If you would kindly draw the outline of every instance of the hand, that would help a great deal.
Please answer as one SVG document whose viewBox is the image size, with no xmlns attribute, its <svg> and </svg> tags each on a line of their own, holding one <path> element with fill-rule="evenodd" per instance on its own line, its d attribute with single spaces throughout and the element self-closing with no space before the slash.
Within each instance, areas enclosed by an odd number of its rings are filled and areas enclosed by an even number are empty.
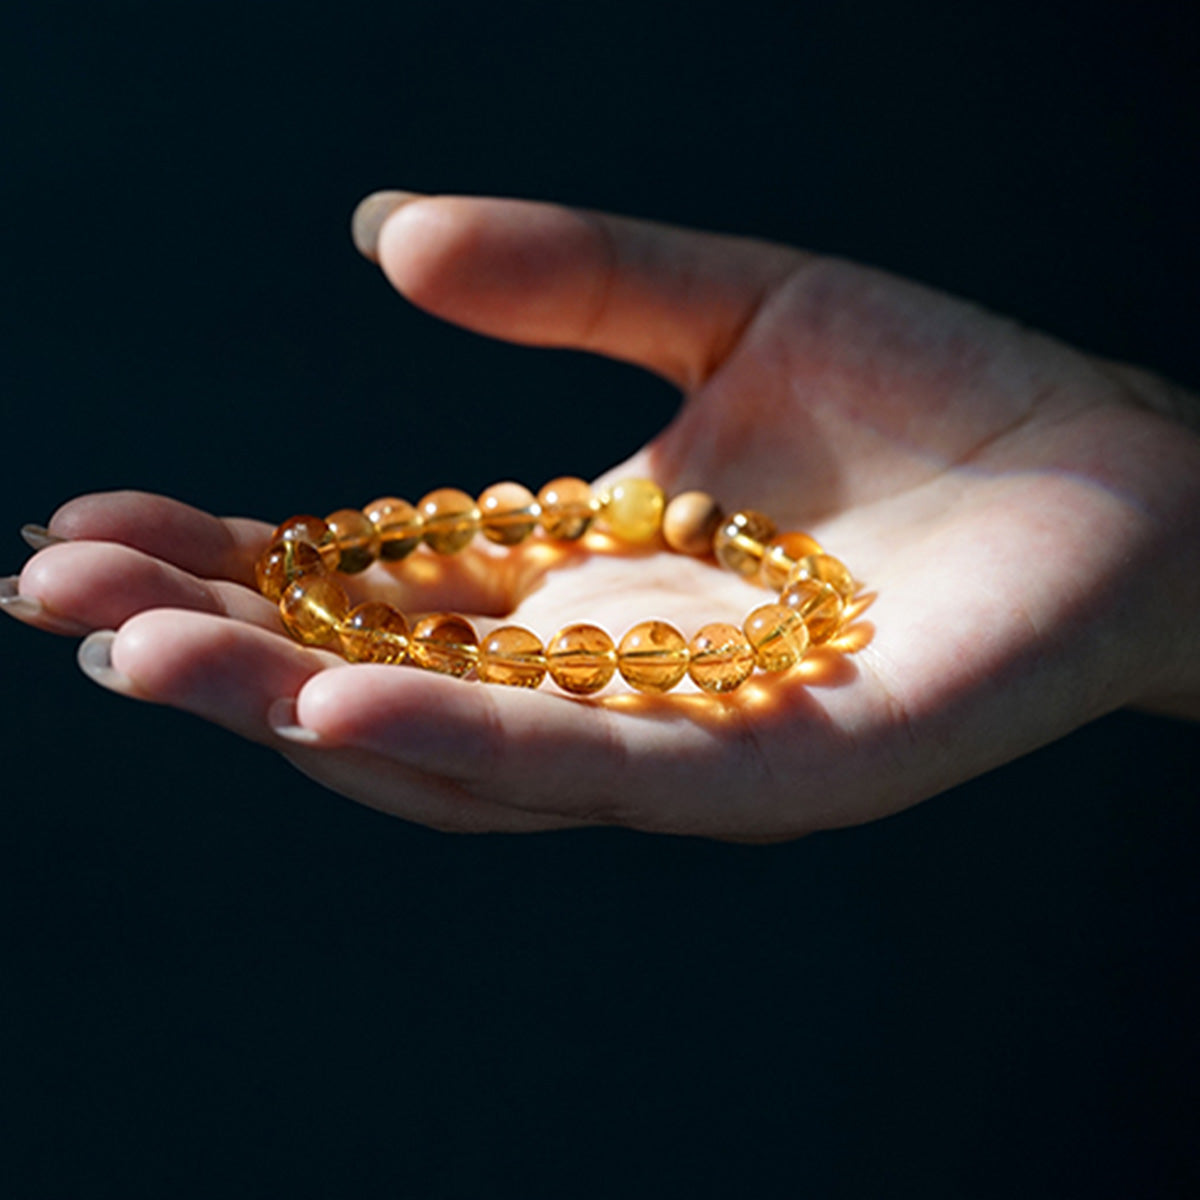
<svg viewBox="0 0 1200 1200">
<path fill-rule="evenodd" d="M 362 802 L 444 829 L 518 831 L 601 823 L 746 840 L 773 840 L 876 818 L 917 802 L 1130 702 L 1199 713 L 1200 445 L 1196 399 L 1147 374 L 1094 359 L 967 304 L 865 268 L 788 249 L 522 202 L 388 195 L 365 202 L 358 217 L 359 240 L 409 300 L 449 320 L 514 342 L 584 348 L 639 364 L 678 384 L 686 400 L 670 427 L 610 475 L 652 475 L 671 493 L 691 488 L 770 514 L 782 529 L 809 530 L 865 582 L 873 601 L 860 618 L 856 654 L 824 655 L 784 676 L 760 677 L 731 697 L 605 695 L 589 701 L 459 681 L 419 670 L 348 665 L 282 637 L 273 606 L 252 591 L 252 563 L 271 531 L 267 524 L 211 517 L 164 498 L 129 493 L 80 498 L 58 511 L 49 528 L 70 542 L 43 550 L 23 570 L 13 614 L 62 633 L 114 628 L 84 644 L 93 675 L 121 692 L 194 712 L 278 749 L 305 773 Z M 418 583 L 378 565 L 357 580 L 358 591 L 424 610 L 443 606 L 527 625 L 544 637 L 569 620 L 593 620 L 618 634 L 641 619 L 660 615 L 689 632 L 711 619 L 739 621 L 764 593 L 714 568 L 670 555 L 495 553 L 477 545 Z"/>
</svg>

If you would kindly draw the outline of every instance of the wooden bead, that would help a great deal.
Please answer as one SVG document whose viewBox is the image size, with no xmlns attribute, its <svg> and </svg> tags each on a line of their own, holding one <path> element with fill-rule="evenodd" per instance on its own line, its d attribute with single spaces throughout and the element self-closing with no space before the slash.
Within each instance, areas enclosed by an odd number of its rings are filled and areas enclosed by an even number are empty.
<svg viewBox="0 0 1200 1200">
<path fill-rule="evenodd" d="M 409 657 L 417 665 L 425 669 L 460 677 L 468 673 L 475 664 L 478 652 L 478 639 L 474 629 L 466 619 L 455 614 L 439 613 L 423 617 L 412 629 L 409 639 Z"/>
<path fill-rule="evenodd" d="M 663 537 L 669 547 L 675 552 L 696 557 L 706 557 L 712 553 L 713 538 L 724 517 L 723 511 L 712 496 L 700 491 L 686 491 L 672 498 L 665 508 L 662 525 Z"/>
<path fill-rule="evenodd" d="M 484 491 L 479 498 L 478 505 L 481 528 L 485 537 L 493 542 L 504 545 L 515 545 L 527 538 L 535 529 L 540 511 L 536 500 L 532 493 L 521 484 L 513 482 L 501 482 L 493 485 Z"/>
<path fill-rule="evenodd" d="M 600 690 L 611 680 L 616 668 L 616 652 L 611 637 L 602 629 L 592 624 L 578 623 L 562 628 L 546 647 L 547 666 L 554 683 L 564 691 L 574 694 L 589 694 Z"/>
<path fill-rule="evenodd" d="M 326 517 L 326 524 L 338 549 L 339 559 L 337 570 L 346 574 L 358 573 L 370 566 L 378 556 L 380 547 L 380 537 L 374 525 L 362 511 L 353 509 L 341 509 Z"/>
<path fill-rule="evenodd" d="M 847 568 L 838 560 L 832 556 L 821 553 L 807 556 L 799 560 L 789 575 L 788 584 L 809 579 L 815 579 L 828 584 L 834 588 L 845 602 L 850 600 L 857 589 L 857 584 Z"/>
<path fill-rule="evenodd" d="M 368 602 L 355 607 L 338 627 L 337 632 L 341 652 L 350 662 L 400 663 L 407 653 L 409 631 L 407 622 L 401 613 L 387 604 L 376 602 Z"/>
<path fill-rule="evenodd" d="M 301 514 L 293 517 L 279 526 L 273 534 L 272 541 L 284 540 L 304 542 L 313 546 L 320 552 L 329 570 L 336 570 L 340 555 L 332 533 L 323 519 L 307 514 Z"/>
<path fill-rule="evenodd" d="M 713 539 L 713 551 L 719 563 L 727 569 L 747 579 L 752 578 L 758 571 L 766 546 L 776 534 L 774 523 L 763 514 L 752 510 L 741 510 L 728 517 L 719 527 Z"/>
<path fill-rule="evenodd" d="M 661 487 L 650 479 L 625 479 L 612 484 L 602 496 L 597 521 L 598 527 L 615 538 L 634 544 L 642 544 L 654 540 L 660 531 L 665 504 L 665 495 Z"/>
<path fill-rule="evenodd" d="M 312 574 L 321 575 L 328 573 L 324 560 L 318 550 L 308 542 L 296 540 L 280 540 L 271 544 L 258 559 L 255 566 L 256 583 L 259 591 L 270 600 L 277 602 L 290 584 L 303 576 Z"/>
<path fill-rule="evenodd" d="M 584 480 L 573 477 L 559 477 L 546 484 L 539 492 L 537 498 L 540 510 L 540 524 L 547 537 L 558 540 L 577 540 L 587 531 L 595 516 L 596 506 L 590 487 Z"/>
<path fill-rule="evenodd" d="M 781 592 L 779 602 L 795 610 L 806 624 L 811 645 L 822 645 L 836 635 L 842 624 L 844 607 L 843 599 L 832 586 L 817 579 L 803 579 L 790 584 Z"/>
<path fill-rule="evenodd" d="M 690 641 L 688 675 L 702 689 L 711 693 L 725 693 L 740 687 L 751 674 L 755 664 L 754 652 L 742 631 L 732 624 L 716 622 L 704 626 Z"/>
<path fill-rule="evenodd" d="M 749 614 L 744 622 L 743 631 L 753 650 L 756 665 L 764 671 L 775 672 L 789 669 L 801 660 L 809 645 L 809 633 L 803 620 L 795 610 L 783 604 L 774 603 L 758 607 Z"/>
<path fill-rule="evenodd" d="M 761 561 L 759 578 L 762 585 L 777 591 L 785 586 L 792 571 L 799 560 L 807 556 L 821 553 L 821 547 L 813 538 L 803 532 L 787 532 L 776 536 L 767 544 Z"/>
<path fill-rule="evenodd" d="M 440 554 L 452 554 L 467 546 L 479 529 L 479 512 L 472 497 L 460 490 L 452 488 L 442 488 L 428 494 L 417 505 L 423 521 L 423 538 L 431 549 Z"/>
<path fill-rule="evenodd" d="M 364 509 L 364 513 L 374 526 L 380 537 L 379 558 L 385 561 L 398 561 L 408 556 L 422 541 L 422 518 L 417 509 L 407 501 L 396 497 L 384 497 L 374 501 Z"/>
<path fill-rule="evenodd" d="M 477 676 L 482 682 L 529 688 L 537 688 L 547 673 L 546 655 L 540 640 L 529 630 L 516 626 L 502 626 L 492 631 L 481 643 L 477 664 Z"/>
<path fill-rule="evenodd" d="M 296 640 L 312 645 L 326 645 L 336 642 L 339 626 L 349 610 L 349 600 L 342 586 L 328 576 L 305 575 L 289 585 L 280 599 L 280 612 L 285 627 Z"/>
<path fill-rule="evenodd" d="M 648 620 L 633 627 L 624 635 L 617 649 L 617 664 L 621 675 L 630 686 L 644 693 L 664 693 L 676 686 L 687 673 L 689 658 L 685 637 L 674 626 L 659 620 Z"/>
</svg>

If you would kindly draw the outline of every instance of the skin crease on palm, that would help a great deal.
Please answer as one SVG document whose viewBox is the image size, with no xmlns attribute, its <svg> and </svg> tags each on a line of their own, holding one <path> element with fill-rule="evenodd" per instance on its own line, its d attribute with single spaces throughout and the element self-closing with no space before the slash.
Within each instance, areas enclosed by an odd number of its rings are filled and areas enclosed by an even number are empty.
<svg viewBox="0 0 1200 1200">
<path fill-rule="evenodd" d="M 252 590 L 252 563 L 271 531 L 265 522 L 219 520 L 163 498 L 127 492 L 81 498 L 60 508 L 49 528 L 69 542 L 42 550 L 26 566 L 19 584 L 27 621 L 64 634 L 115 628 L 90 647 L 113 664 L 97 676 L 120 692 L 189 710 L 278 749 L 309 775 L 352 798 L 439 829 L 523 831 L 602 823 L 739 840 L 778 840 L 887 815 L 1020 755 L 1126 703 L 1192 716 L 1200 712 L 1200 560 L 1200 404 L 1153 375 L 1093 358 L 969 304 L 862 267 L 763 243 L 699 234 L 540 204 L 390 193 L 363 203 L 355 232 L 398 290 L 423 309 L 477 331 L 532 345 L 580 347 L 642 365 L 677 384 L 685 399 L 671 426 L 605 477 L 652 475 L 671 494 L 694 487 L 815 535 L 865 582 L 867 597 L 838 654 L 820 650 L 787 675 L 759 676 L 727 699 L 679 692 L 651 699 L 614 686 L 592 700 L 475 684 L 414 670 L 347 664 L 284 638 L 272 606 Z M 504 552 L 478 542 L 462 554 L 415 571 L 374 566 L 351 586 L 414 611 L 446 607 L 480 615 L 481 630 L 511 619 L 546 637 L 571 620 L 591 620 L 617 633 L 652 615 L 691 630 L 710 620 L 739 621 L 765 594 L 714 567 L 664 552 L 629 553 L 530 546 Z"/>
</svg>

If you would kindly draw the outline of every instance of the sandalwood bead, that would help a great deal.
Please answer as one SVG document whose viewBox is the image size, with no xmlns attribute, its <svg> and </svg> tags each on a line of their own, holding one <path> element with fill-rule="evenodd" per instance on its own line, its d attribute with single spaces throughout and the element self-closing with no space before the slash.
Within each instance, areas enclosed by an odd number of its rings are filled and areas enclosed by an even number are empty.
<svg viewBox="0 0 1200 1200">
<path fill-rule="evenodd" d="M 515 545 L 527 538 L 536 528 L 539 512 L 538 504 L 532 493 L 521 484 L 513 482 L 502 482 L 493 485 L 482 493 L 478 501 L 481 528 L 485 537 L 493 542 L 504 545 Z"/>
<path fill-rule="evenodd" d="M 742 631 L 733 625 L 716 621 L 701 628 L 690 642 L 688 674 L 701 689 L 713 693 L 725 693 L 740 687 L 751 674 L 755 664 L 754 652 Z"/>
<path fill-rule="evenodd" d="M 829 555 L 821 553 L 809 555 L 799 560 L 788 577 L 788 584 L 809 579 L 814 579 L 828 584 L 834 588 L 845 602 L 850 600 L 857 589 L 857 584 L 850 572 L 839 560 Z"/>
<path fill-rule="evenodd" d="M 821 547 L 815 539 L 802 532 L 788 532 L 775 536 L 766 546 L 761 562 L 759 578 L 763 585 L 777 591 L 785 586 L 798 561 L 807 556 L 821 553 Z"/>
<path fill-rule="evenodd" d="M 416 508 L 406 500 L 394 497 L 382 497 L 365 507 L 364 513 L 374 526 L 380 537 L 379 558 L 385 561 L 398 561 L 408 556 L 422 541 L 422 518 Z"/>
<path fill-rule="evenodd" d="M 466 619 L 455 614 L 439 613 L 427 616 L 416 623 L 409 636 L 409 658 L 420 667 L 441 673 L 460 677 L 468 673 L 475 664 L 478 652 L 478 639 L 474 629 Z"/>
<path fill-rule="evenodd" d="M 277 602 L 289 585 L 302 576 L 315 574 L 320 575 L 328 573 L 325 562 L 318 550 L 308 542 L 293 540 L 280 540 L 271 544 L 255 563 L 255 574 L 258 590 L 269 599 Z"/>
<path fill-rule="evenodd" d="M 293 517 L 279 526 L 273 534 L 272 541 L 284 540 L 304 542 L 313 546 L 319 551 L 329 571 L 335 570 L 340 556 L 333 535 L 325 521 L 318 517 L 306 514 Z"/>
<path fill-rule="evenodd" d="M 728 517 L 718 528 L 713 539 L 713 551 L 719 563 L 727 569 L 747 579 L 752 578 L 758 571 L 766 546 L 776 534 L 775 524 L 766 516 L 753 510 L 741 510 Z"/>
<path fill-rule="evenodd" d="M 537 688 L 546 675 L 547 667 L 545 652 L 540 640 L 529 630 L 516 626 L 502 626 L 492 631 L 480 644 L 477 665 L 478 677 L 482 682 L 529 688 Z"/>
<path fill-rule="evenodd" d="M 756 664 L 762 670 L 772 672 L 787 670 L 799 662 L 808 648 L 810 639 L 808 630 L 799 614 L 787 605 L 774 603 L 758 607 L 749 614 L 744 622 L 743 631 L 753 650 Z"/>
<path fill-rule="evenodd" d="M 700 491 L 686 491 L 672 498 L 665 507 L 662 524 L 663 537 L 669 547 L 676 552 L 696 557 L 705 557 L 712 553 L 713 538 L 724 517 L 723 511 L 712 496 Z"/>
<path fill-rule="evenodd" d="M 802 579 L 788 585 L 780 594 L 780 604 L 793 608 L 805 623 L 812 646 L 823 644 L 836 635 L 842 623 L 844 606 L 842 598 L 832 586 L 817 579 Z"/>
<path fill-rule="evenodd" d="M 659 620 L 647 620 L 633 627 L 622 638 L 617 649 L 617 664 L 621 675 L 629 685 L 639 691 L 649 693 L 664 693 L 675 687 L 687 673 L 689 658 L 685 637 L 674 626 Z"/>
<path fill-rule="evenodd" d="M 574 694 L 589 694 L 600 690 L 611 680 L 616 668 L 616 653 L 612 638 L 602 629 L 589 623 L 578 623 L 562 628 L 546 647 L 547 666 L 554 683 L 564 691 Z"/>
<path fill-rule="evenodd" d="M 380 602 L 368 602 L 355 607 L 337 628 L 338 639 L 343 655 L 351 662 L 398 663 L 406 656 L 408 642 L 408 625 L 403 615 L 391 606 Z"/>
<path fill-rule="evenodd" d="M 666 501 L 662 488 L 650 479 L 625 479 L 615 483 L 606 490 L 601 500 L 597 523 L 602 530 L 623 541 L 638 544 L 651 542 L 660 532 Z"/>
<path fill-rule="evenodd" d="M 443 488 L 427 494 L 417 505 L 423 521 L 423 538 L 431 549 L 440 554 L 452 554 L 464 548 L 472 539 L 479 528 L 479 511 L 473 498 L 459 489 Z"/>
<path fill-rule="evenodd" d="M 596 505 L 589 485 L 581 479 L 574 477 L 559 477 L 544 485 L 536 497 L 540 510 L 540 521 L 543 532 L 549 537 L 558 540 L 578 540 L 587 530 L 595 517 Z"/>
<path fill-rule="evenodd" d="M 326 576 L 308 575 L 300 578 L 288 586 L 280 600 L 280 611 L 283 622 L 293 637 L 304 643 L 314 645 L 326 645 L 337 640 L 339 626 L 349 610 L 349 601 L 345 591 L 336 581 Z"/>
<path fill-rule="evenodd" d="M 359 510 L 342 508 L 326 517 L 326 524 L 337 547 L 339 558 L 337 569 L 342 573 L 351 574 L 361 572 L 371 565 L 378 556 L 380 547 L 380 539 L 376 528 L 366 515 Z"/>
</svg>

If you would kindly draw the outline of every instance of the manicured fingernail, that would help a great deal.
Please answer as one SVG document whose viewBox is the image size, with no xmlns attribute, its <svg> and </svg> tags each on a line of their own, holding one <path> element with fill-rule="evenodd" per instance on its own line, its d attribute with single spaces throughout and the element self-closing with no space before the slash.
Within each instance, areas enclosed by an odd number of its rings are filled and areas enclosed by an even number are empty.
<svg viewBox="0 0 1200 1200">
<path fill-rule="evenodd" d="M 0 609 L 17 619 L 24 620 L 34 619 L 42 615 L 43 609 L 40 601 L 32 597 L 26 597 L 19 594 L 19 576 L 0 577 Z"/>
<path fill-rule="evenodd" d="M 351 231 L 354 244 L 361 254 L 372 262 L 378 263 L 377 247 L 380 231 L 387 218 L 397 209 L 410 202 L 423 198 L 419 193 L 392 190 L 375 192 L 364 198 L 355 208 L 351 222 Z"/>
<path fill-rule="evenodd" d="M 297 717 L 297 708 L 294 698 L 280 698 L 272 702 L 267 711 L 267 724 L 275 735 L 283 739 L 294 743 L 312 746 L 321 743 L 320 734 L 299 724 Z"/>
<path fill-rule="evenodd" d="M 40 550 L 52 545 L 63 543 L 68 540 L 53 534 L 45 527 L 35 524 L 25 524 L 20 531 L 20 535 L 27 544 L 35 550 Z"/>
<path fill-rule="evenodd" d="M 112 645 L 116 636 L 115 630 L 98 630 L 84 639 L 77 652 L 77 661 L 82 671 L 95 682 L 109 690 L 128 696 L 135 695 L 132 680 L 112 666 Z"/>
</svg>

